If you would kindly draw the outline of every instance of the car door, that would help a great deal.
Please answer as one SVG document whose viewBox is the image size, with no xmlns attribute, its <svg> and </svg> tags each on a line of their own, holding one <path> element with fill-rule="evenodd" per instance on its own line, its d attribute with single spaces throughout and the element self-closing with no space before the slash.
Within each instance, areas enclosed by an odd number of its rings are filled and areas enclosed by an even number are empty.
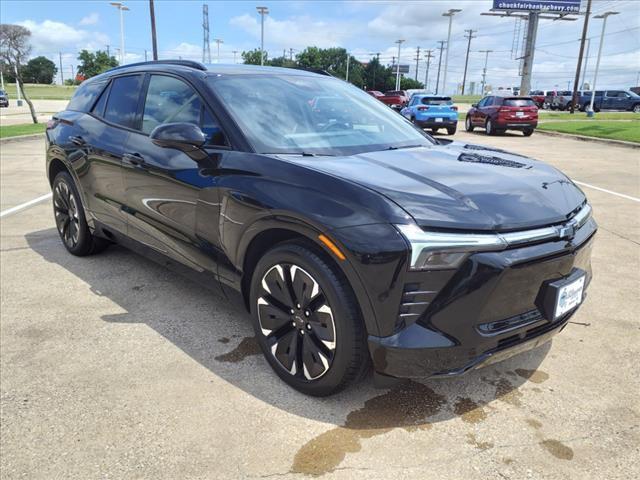
<svg viewBox="0 0 640 480">
<path fill-rule="evenodd" d="M 472 124 L 476 125 L 480 125 L 480 117 L 481 113 L 480 111 L 486 102 L 488 97 L 484 97 L 486 98 L 481 99 L 476 106 L 472 109 L 471 114 L 471 120 Z"/>
<path fill-rule="evenodd" d="M 619 108 L 619 93 L 622 92 L 614 91 L 606 91 L 603 98 L 602 105 L 601 109 L 611 110 L 615 110 Z"/>
<path fill-rule="evenodd" d="M 484 126 L 487 118 L 490 113 L 491 106 L 494 96 L 489 96 L 484 99 L 481 105 L 479 105 L 477 118 L 476 121 L 477 125 Z"/>
<path fill-rule="evenodd" d="M 215 187 L 215 177 L 207 173 L 208 162 L 197 162 L 185 153 L 176 149 L 161 147 L 151 141 L 149 135 L 159 124 L 184 122 L 198 125 L 208 137 L 207 148 L 211 159 L 215 159 L 217 150 L 228 151 L 228 143 L 217 121 L 194 88 L 185 80 L 172 75 L 154 73 L 147 76 L 143 104 L 140 113 L 139 128 L 129 136 L 123 157 L 126 198 L 128 217 L 128 235 L 135 240 L 173 259 L 198 271 L 208 270 L 216 273 L 216 258 L 196 235 L 196 219 L 199 214 L 205 216 L 217 227 L 219 207 Z"/>
<path fill-rule="evenodd" d="M 142 85 L 143 74 L 114 77 L 103 91 L 90 113 L 82 116 L 77 122 L 77 128 L 70 141 L 85 151 L 84 164 L 75 168 L 84 193 L 84 198 L 91 217 L 107 227 L 126 234 L 126 215 L 123 210 L 125 199 L 125 192 L 122 171 L 122 159 L 124 148 L 134 123 Z"/>
</svg>

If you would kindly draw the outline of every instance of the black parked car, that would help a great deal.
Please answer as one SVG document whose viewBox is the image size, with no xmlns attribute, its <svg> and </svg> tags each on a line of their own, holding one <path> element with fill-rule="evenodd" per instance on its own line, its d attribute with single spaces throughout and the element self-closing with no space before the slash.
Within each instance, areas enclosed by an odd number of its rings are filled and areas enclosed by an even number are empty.
<svg viewBox="0 0 640 480">
<path fill-rule="evenodd" d="M 582 301 L 591 277 L 590 256 L 596 225 L 584 194 L 569 178 L 546 164 L 500 150 L 457 142 L 437 141 L 365 93 L 340 80 L 304 71 L 236 65 L 209 67 L 186 61 L 163 61 L 119 67 L 82 83 L 65 111 L 56 114 L 47 129 L 47 173 L 52 186 L 55 220 L 62 242 L 70 253 L 81 256 L 96 253 L 115 241 L 190 274 L 203 285 L 239 294 L 252 315 L 256 336 L 269 363 L 281 378 L 301 392 L 327 396 L 361 377 L 372 363 L 377 377 L 427 377 L 455 375 L 539 345 L 564 328 Z M 341 99 L 339 110 L 313 108 L 317 98 Z"/>
</svg>

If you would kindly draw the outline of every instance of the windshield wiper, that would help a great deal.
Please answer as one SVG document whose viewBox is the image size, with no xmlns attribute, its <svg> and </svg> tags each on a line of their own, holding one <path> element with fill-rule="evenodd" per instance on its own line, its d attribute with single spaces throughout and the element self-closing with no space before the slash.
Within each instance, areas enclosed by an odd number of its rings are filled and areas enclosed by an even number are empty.
<svg viewBox="0 0 640 480">
<path fill-rule="evenodd" d="M 390 146 L 385 150 L 394 150 L 411 148 L 415 148 L 425 146 L 423 145 L 417 144 L 419 145 L 398 146 Z"/>
</svg>

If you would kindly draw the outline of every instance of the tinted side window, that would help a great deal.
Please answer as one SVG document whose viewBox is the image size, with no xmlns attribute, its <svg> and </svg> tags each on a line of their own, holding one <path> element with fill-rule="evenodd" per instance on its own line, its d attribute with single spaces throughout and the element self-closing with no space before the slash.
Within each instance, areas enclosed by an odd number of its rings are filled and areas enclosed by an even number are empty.
<svg viewBox="0 0 640 480">
<path fill-rule="evenodd" d="M 102 91 L 107 83 L 107 80 L 103 80 L 99 81 L 88 81 L 81 84 L 74 94 L 67 107 L 68 110 L 87 112 L 90 110 L 95 100 Z"/>
<path fill-rule="evenodd" d="M 109 94 L 110 88 L 108 85 L 102 92 L 98 100 L 92 109 L 92 113 L 99 117 L 103 117 L 107 99 Z"/>
<path fill-rule="evenodd" d="M 131 128 L 135 128 L 135 122 L 138 102 L 142 79 L 142 75 L 129 76 L 116 78 L 112 82 L 111 88 L 104 115 L 105 119 L 116 124 Z"/>
<path fill-rule="evenodd" d="M 151 75 L 146 96 L 143 118 L 142 131 L 148 134 L 157 126 L 161 124 L 178 122 L 191 123 L 199 126 L 207 136 L 209 144 L 218 145 L 227 145 L 220 127 L 204 106 L 199 95 L 186 83 L 173 77 L 158 75 Z"/>
</svg>

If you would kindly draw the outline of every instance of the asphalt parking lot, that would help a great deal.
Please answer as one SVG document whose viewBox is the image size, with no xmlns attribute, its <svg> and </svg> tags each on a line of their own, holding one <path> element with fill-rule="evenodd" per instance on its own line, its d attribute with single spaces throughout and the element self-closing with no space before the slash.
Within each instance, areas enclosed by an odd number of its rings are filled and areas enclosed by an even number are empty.
<svg viewBox="0 0 640 480">
<path fill-rule="evenodd" d="M 493 145 L 550 162 L 579 183 L 591 201 L 600 229 L 593 254 L 594 277 L 585 305 L 552 343 L 458 379 L 416 382 L 391 390 L 374 389 L 370 380 L 326 400 L 306 397 L 285 386 L 272 372 L 253 341 L 249 317 L 240 307 L 215 296 L 207 289 L 117 246 L 97 256 L 81 259 L 68 255 L 57 238 L 49 201 L 6 215 L 1 218 L 0 423 L 0 476 L 5 479 L 22 478 L 206 478 L 301 477 L 312 475 L 324 478 L 459 478 L 624 479 L 640 477 L 640 374 L 640 159 L 639 150 L 533 134 L 529 139 L 518 134 L 495 137 L 459 132 L 454 139 Z M 0 210 L 4 211 L 47 193 L 42 139 L 0 144 L 1 189 Z"/>
</svg>

